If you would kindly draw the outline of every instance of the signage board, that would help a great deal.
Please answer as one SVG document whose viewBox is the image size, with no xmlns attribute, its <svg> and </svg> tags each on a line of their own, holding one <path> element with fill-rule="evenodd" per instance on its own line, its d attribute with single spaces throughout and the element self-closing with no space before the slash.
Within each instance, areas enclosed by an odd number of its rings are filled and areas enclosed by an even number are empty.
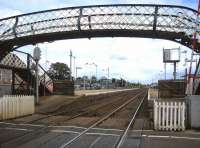
<svg viewBox="0 0 200 148">
<path fill-rule="evenodd" d="M 180 48 L 176 48 L 174 49 L 163 49 L 163 62 L 165 63 L 169 63 L 180 62 Z"/>
</svg>

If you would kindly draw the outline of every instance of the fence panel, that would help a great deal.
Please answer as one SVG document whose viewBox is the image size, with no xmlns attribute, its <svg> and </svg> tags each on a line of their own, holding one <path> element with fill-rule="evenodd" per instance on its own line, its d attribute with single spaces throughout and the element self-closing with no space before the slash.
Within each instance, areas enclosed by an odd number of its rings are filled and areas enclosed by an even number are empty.
<svg viewBox="0 0 200 148">
<path fill-rule="evenodd" d="M 186 109 L 185 105 L 186 106 L 185 102 L 182 100 L 169 100 L 171 101 L 163 100 L 154 100 L 154 129 L 157 130 L 168 130 L 172 131 L 172 130 L 176 131 L 185 130 Z"/>
<path fill-rule="evenodd" d="M 35 112 L 34 97 L 34 96 L 16 95 L 6 95 L 1 98 L 0 99 L 0 120 L 4 120 L 14 118 L 23 116 L 33 114 Z"/>
</svg>

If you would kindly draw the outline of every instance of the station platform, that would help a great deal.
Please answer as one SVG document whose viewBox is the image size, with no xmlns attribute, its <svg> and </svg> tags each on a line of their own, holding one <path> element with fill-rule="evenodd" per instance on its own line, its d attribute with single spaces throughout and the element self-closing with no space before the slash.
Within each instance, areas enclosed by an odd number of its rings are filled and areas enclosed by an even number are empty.
<svg viewBox="0 0 200 148">
<path fill-rule="evenodd" d="M 83 95 L 87 96 L 92 95 L 96 95 L 109 93 L 118 92 L 130 90 L 137 89 L 139 88 L 133 88 L 131 89 L 106 89 L 92 90 L 81 90 L 75 91 L 75 95 L 79 95 L 77 96 Z"/>
</svg>

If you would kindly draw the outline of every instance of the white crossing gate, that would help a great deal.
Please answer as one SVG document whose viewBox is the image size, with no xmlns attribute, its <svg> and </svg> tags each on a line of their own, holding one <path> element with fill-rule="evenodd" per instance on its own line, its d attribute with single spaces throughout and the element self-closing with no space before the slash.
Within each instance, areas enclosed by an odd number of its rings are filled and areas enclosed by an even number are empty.
<svg viewBox="0 0 200 148">
<path fill-rule="evenodd" d="M 161 100 L 155 100 L 154 103 L 154 129 L 157 130 L 161 130 L 172 131 L 172 130 L 176 131 L 185 130 L 186 109 L 186 105 L 185 101 L 180 99 L 174 100 L 163 100 L 159 99 Z"/>
<path fill-rule="evenodd" d="M 31 114 L 33 114 L 35 111 L 34 96 L 16 95 L 7 95 L 0 98 L 0 121 L 3 120 L 19 117 Z"/>
</svg>

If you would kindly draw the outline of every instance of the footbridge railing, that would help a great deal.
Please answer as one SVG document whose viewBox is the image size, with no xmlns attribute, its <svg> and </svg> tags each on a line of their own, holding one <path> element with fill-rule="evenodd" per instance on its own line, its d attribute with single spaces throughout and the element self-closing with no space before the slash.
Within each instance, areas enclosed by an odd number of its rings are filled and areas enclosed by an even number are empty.
<svg viewBox="0 0 200 148">
<path fill-rule="evenodd" d="M 157 38 L 166 39 L 178 42 L 192 49 L 193 35 L 195 31 L 198 35 L 200 32 L 200 20 L 197 16 L 198 12 L 193 9 L 181 6 L 165 5 L 135 4 L 119 4 L 117 5 L 101 5 L 87 6 L 63 8 L 43 11 L 24 14 L 3 19 L 0 19 L 0 50 L 10 50 L 17 46 L 23 46 L 29 44 L 35 44 L 41 42 L 65 39 L 99 37 L 113 37 L 117 36 L 122 37 L 124 36 L 129 37 L 138 37 Z M 200 51 L 199 40 L 197 40 L 197 44 L 194 50 L 198 52 Z"/>
</svg>

